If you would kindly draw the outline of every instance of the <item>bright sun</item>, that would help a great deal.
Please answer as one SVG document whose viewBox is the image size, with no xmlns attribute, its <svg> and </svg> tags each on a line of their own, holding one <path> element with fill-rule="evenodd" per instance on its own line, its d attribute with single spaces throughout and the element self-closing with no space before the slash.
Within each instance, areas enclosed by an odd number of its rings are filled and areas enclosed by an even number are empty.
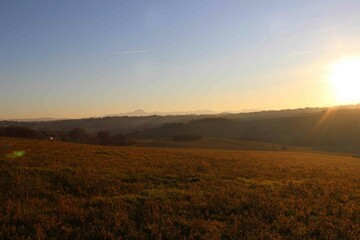
<svg viewBox="0 0 360 240">
<path fill-rule="evenodd" d="M 354 57 L 350 58 L 343 59 L 339 61 L 332 65 L 331 75 L 330 76 L 330 80 L 334 88 L 335 98 L 336 96 L 336 100 L 339 104 L 343 104 L 360 103 L 360 57 Z"/>
</svg>

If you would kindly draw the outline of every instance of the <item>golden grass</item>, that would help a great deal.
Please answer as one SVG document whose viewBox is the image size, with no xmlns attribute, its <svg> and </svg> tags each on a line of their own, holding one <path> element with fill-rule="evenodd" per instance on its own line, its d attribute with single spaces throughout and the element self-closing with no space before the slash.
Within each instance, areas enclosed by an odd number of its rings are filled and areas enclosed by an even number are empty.
<svg viewBox="0 0 360 240">
<path fill-rule="evenodd" d="M 190 149 L 171 149 L 128 147 L 107 147 L 55 142 L 0 138 L 0 239 L 360 239 L 360 160 L 356 158 L 312 153 L 265 151 L 230 151 Z"/>
</svg>

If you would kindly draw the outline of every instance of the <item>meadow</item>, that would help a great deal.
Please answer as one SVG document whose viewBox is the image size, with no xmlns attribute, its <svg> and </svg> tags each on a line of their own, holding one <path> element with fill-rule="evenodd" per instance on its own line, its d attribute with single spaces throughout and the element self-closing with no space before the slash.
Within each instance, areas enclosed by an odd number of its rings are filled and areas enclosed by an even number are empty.
<svg viewBox="0 0 360 240">
<path fill-rule="evenodd" d="M 281 144 L 277 144 L 262 142 L 251 141 L 232 139 L 210 138 L 203 138 L 199 140 L 189 141 L 175 141 L 171 139 L 167 138 L 160 139 L 138 140 L 135 145 L 145 147 L 175 148 L 198 149 L 211 149 L 234 150 L 281 150 Z"/>
<path fill-rule="evenodd" d="M 360 239 L 360 159 L 354 157 L 305 152 L 279 151 L 195 149 L 137 147 L 112 147 L 39 140 L 30 140 L 0 137 L 0 239 L 355 239 Z"/>
</svg>

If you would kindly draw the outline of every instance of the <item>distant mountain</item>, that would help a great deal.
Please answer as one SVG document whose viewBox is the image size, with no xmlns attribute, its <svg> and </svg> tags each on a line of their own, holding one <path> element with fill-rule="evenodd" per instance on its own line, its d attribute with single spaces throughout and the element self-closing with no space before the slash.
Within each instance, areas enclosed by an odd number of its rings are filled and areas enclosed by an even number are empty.
<svg viewBox="0 0 360 240">
<path fill-rule="evenodd" d="M 53 121 L 60 120 L 64 120 L 66 119 L 54 118 L 30 118 L 28 119 L 15 119 L 5 120 L 7 121 L 22 122 L 38 122 Z"/>
<path fill-rule="evenodd" d="M 155 116 L 153 115 L 160 116 L 167 116 L 188 115 L 211 115 L 218 114 L 217 112 L 210 110 L 202 110 L 188 111 L 166 112 L 147 112 L 142 109 L 138 109 L 131 112 L 122 113 L 118 114 L 112 114 L 100 116 L 100 118 L 108 117 L 138 117 Z M 0 121 L 23 122 L 40 122 L 53 121 L 70 120 L 74 120 L 76 119 L 56 118 L 30 118 L 26 119 L 0 119 Z M 93 116 L 95 117 L 90 117 L 93 118 L 99 118 L 98 116 Z M 77 120 L 81 120 L 83 119 L 79 119 Z"/>
<path fill-rule="evenodd" d="M 60 120 L 49 118 L 34 119 L 30 120 L 24 119 L 16 121 L 0 121 L 0 127 L 12 126 L 12 125 L 28 127 L 40 131 L 68 131 L 75 128 L 82 128 L 92 134 L 96 134 L 99 131 L 107 131 L 111 134 L 129 134 L 135 137 L 144 138 L 171 137 L 172 135 L 184 133 L 194 133 L 205 136 L 213 137 L 245 139 L 266 141 L 282 143 L 276 136 L 283 132 L 285 138 L 293 139 L 294 141 L 283 141 L 294 143 L 300 139 L 295 139 L 295 134 L 291 134 L 296 129 L 303 133 L 307 131 L 300 125 L 307 123 L 312 126 L 311 121 L 306 119 L 317 119 L 329 110 L 350 110 L 357 113 L 356 109 L 360 109 L 360 105 L 348 105 L 329 108 L 310 108 L 294 109 L 245 113 L 216 113 L 210 110 L 203 110 L 184 112 L 149 112 L 139 109 L 135 111 L 113 116 Z M 275 122 L 281 126 L 285 126 L 289 123 L 299 121 L 284 132 L 276 126 L 269 124 Z M 356 115 L 353 119 L 360 122 L 360 116 Z M 211 119 L 204 121 L 199 121 L 202 119 Z M 252 135 L 255 130 L 258 134 Z M 346 114 L 344 111 L 338 112 Z M 224 119 L 228 121 L 220 120 Z"/>
<path fill-rule="evenodd" d="M 161 112 L 157 111 L 153 112 L 148 112 L 142 109 L 138 109 L 134 111 L 130 112 L 115 114 L 111 114 L 100 116 L 101 117 L 96 116 L 89 118 L 76 119 L 58 118 L 54 118 L 46 117 L 42 118 L 14 119 L 0 119 L 0 123 L 3 122 L 44 122 L 51 121 L 76 120 L 80 121 L 86 119 L 96 119 L 108 117 L 133 117 L 160 116 L 185 116 L 193 115 L 206 117 L 206 115 L 213 115 L 213 117 L 224 117 L 232 119 L 258 119 L 283 117 L 298 116 L 298 115 L 314 113 L 323 111 L 327 109 L 360 109 L 360 104 L 356 104 L 352 105 L 345 105 L 330 107 L 325 107 L 317 108 L 319 107 L 308 108 L 291 109 L 277 110 L 263 110 L 263 111 L 256 109 L 244 109 L 240 111 L 232 111 L 218 112 L 210 110 L 179 111 L 171 112 Z"/>
<path fill-rule="evenodd" d="M 154 128 L 159 127 L 165 124 L 177 122 L 182 123 L 197 119 L 201 119 L 210 116 L 208 115 L 173 115 L 163 116 L 153 115 L 151 116 L 121 116 L 94 118 L 61 120 L 49 121 L 0 121 L 0 127 L 13 126 L 21 126 L 30 128 L 41 131 L 68 131 L 75 128 L 82 128 L 91 133 L 96 133 L 99 131 L 108 131 L 112 134 L 121 133 L 125 134 L 149 128 Z"/>
<path fill-rule="evenodd" d="M 135 110 L 131 112 L 122 113 L 118 114 L 106 115 L 107 116 L 113 117 L 120 116 L 127 116 L 131 117 L 136 116 L 147 116 L 152 115 L 147 112 L 141 109 L 136 109 L 138 110 Z"/>
<path fill-rule="evenodd" d="M 218 114 L 217 112 L 210 110 L 205 110 L 185 111 L 165 112 L 157 112 L 159 111 L 151 112 L 147 112 L 142 109 L 137 109 L 137 110 L 130 112 L 117 114 L 105 115 L 102 117 L 116 117 L 125 116 L 132 117 L 151 116 L 155 115 L 159 116 L 163 116 L 180 115 L 209 115 Z"/>
</svg>

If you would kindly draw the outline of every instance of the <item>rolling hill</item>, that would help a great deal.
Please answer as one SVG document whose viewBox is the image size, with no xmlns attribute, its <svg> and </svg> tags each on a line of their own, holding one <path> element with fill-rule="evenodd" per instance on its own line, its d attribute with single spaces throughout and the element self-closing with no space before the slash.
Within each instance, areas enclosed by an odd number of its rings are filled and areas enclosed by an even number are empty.
<svg viewBox="0 0 360 240">
<path fill-rule="evenodd" d="M 141 142 L 145 140 L 170 139 L 179 135 L 198 136 L 215 139 L 251 141 L 293 146 L 299 146 L 324 151 L 343 152 L 355 154 L 360 154 L 360 112 L 359 105 L 328 108 L 307 108 L 301 109 L 234 114 L 200 115 L 181 115 L 130 117 L 112 117 L 36 122 L 22 122 L 6 121 L 0 122 L 0 127 L 13 126 L 27 127 L 38 131 L 42 135 L 56 135 L 63 136 L 74 128 L 83 128 L 94 137 L 100 131 L 106 131 L 111 135 L 122 134 L 131 139 L 137 139 Z"/>
<path fill-rule="evenodd" d="M 184 124 L 179 124 L 167 125 L 157 128 L 147 129 L 130 134 L 130 136 L 141 139 L 170 138 L 175 135 L 186 134 L 191 134 L 211 138 L 232 139 L 254 141 L 289 145 L 313 147 L 331 151 L 346 151 L 356 153 L 360 153 L 360 110 L 356 109 L 343 109 L 339 110 L 329 110 L 311 114 L 289 117 L 268 118 L 253 120 L 218 118 L 210 118 L 194 120 Z"/>
</svg>

